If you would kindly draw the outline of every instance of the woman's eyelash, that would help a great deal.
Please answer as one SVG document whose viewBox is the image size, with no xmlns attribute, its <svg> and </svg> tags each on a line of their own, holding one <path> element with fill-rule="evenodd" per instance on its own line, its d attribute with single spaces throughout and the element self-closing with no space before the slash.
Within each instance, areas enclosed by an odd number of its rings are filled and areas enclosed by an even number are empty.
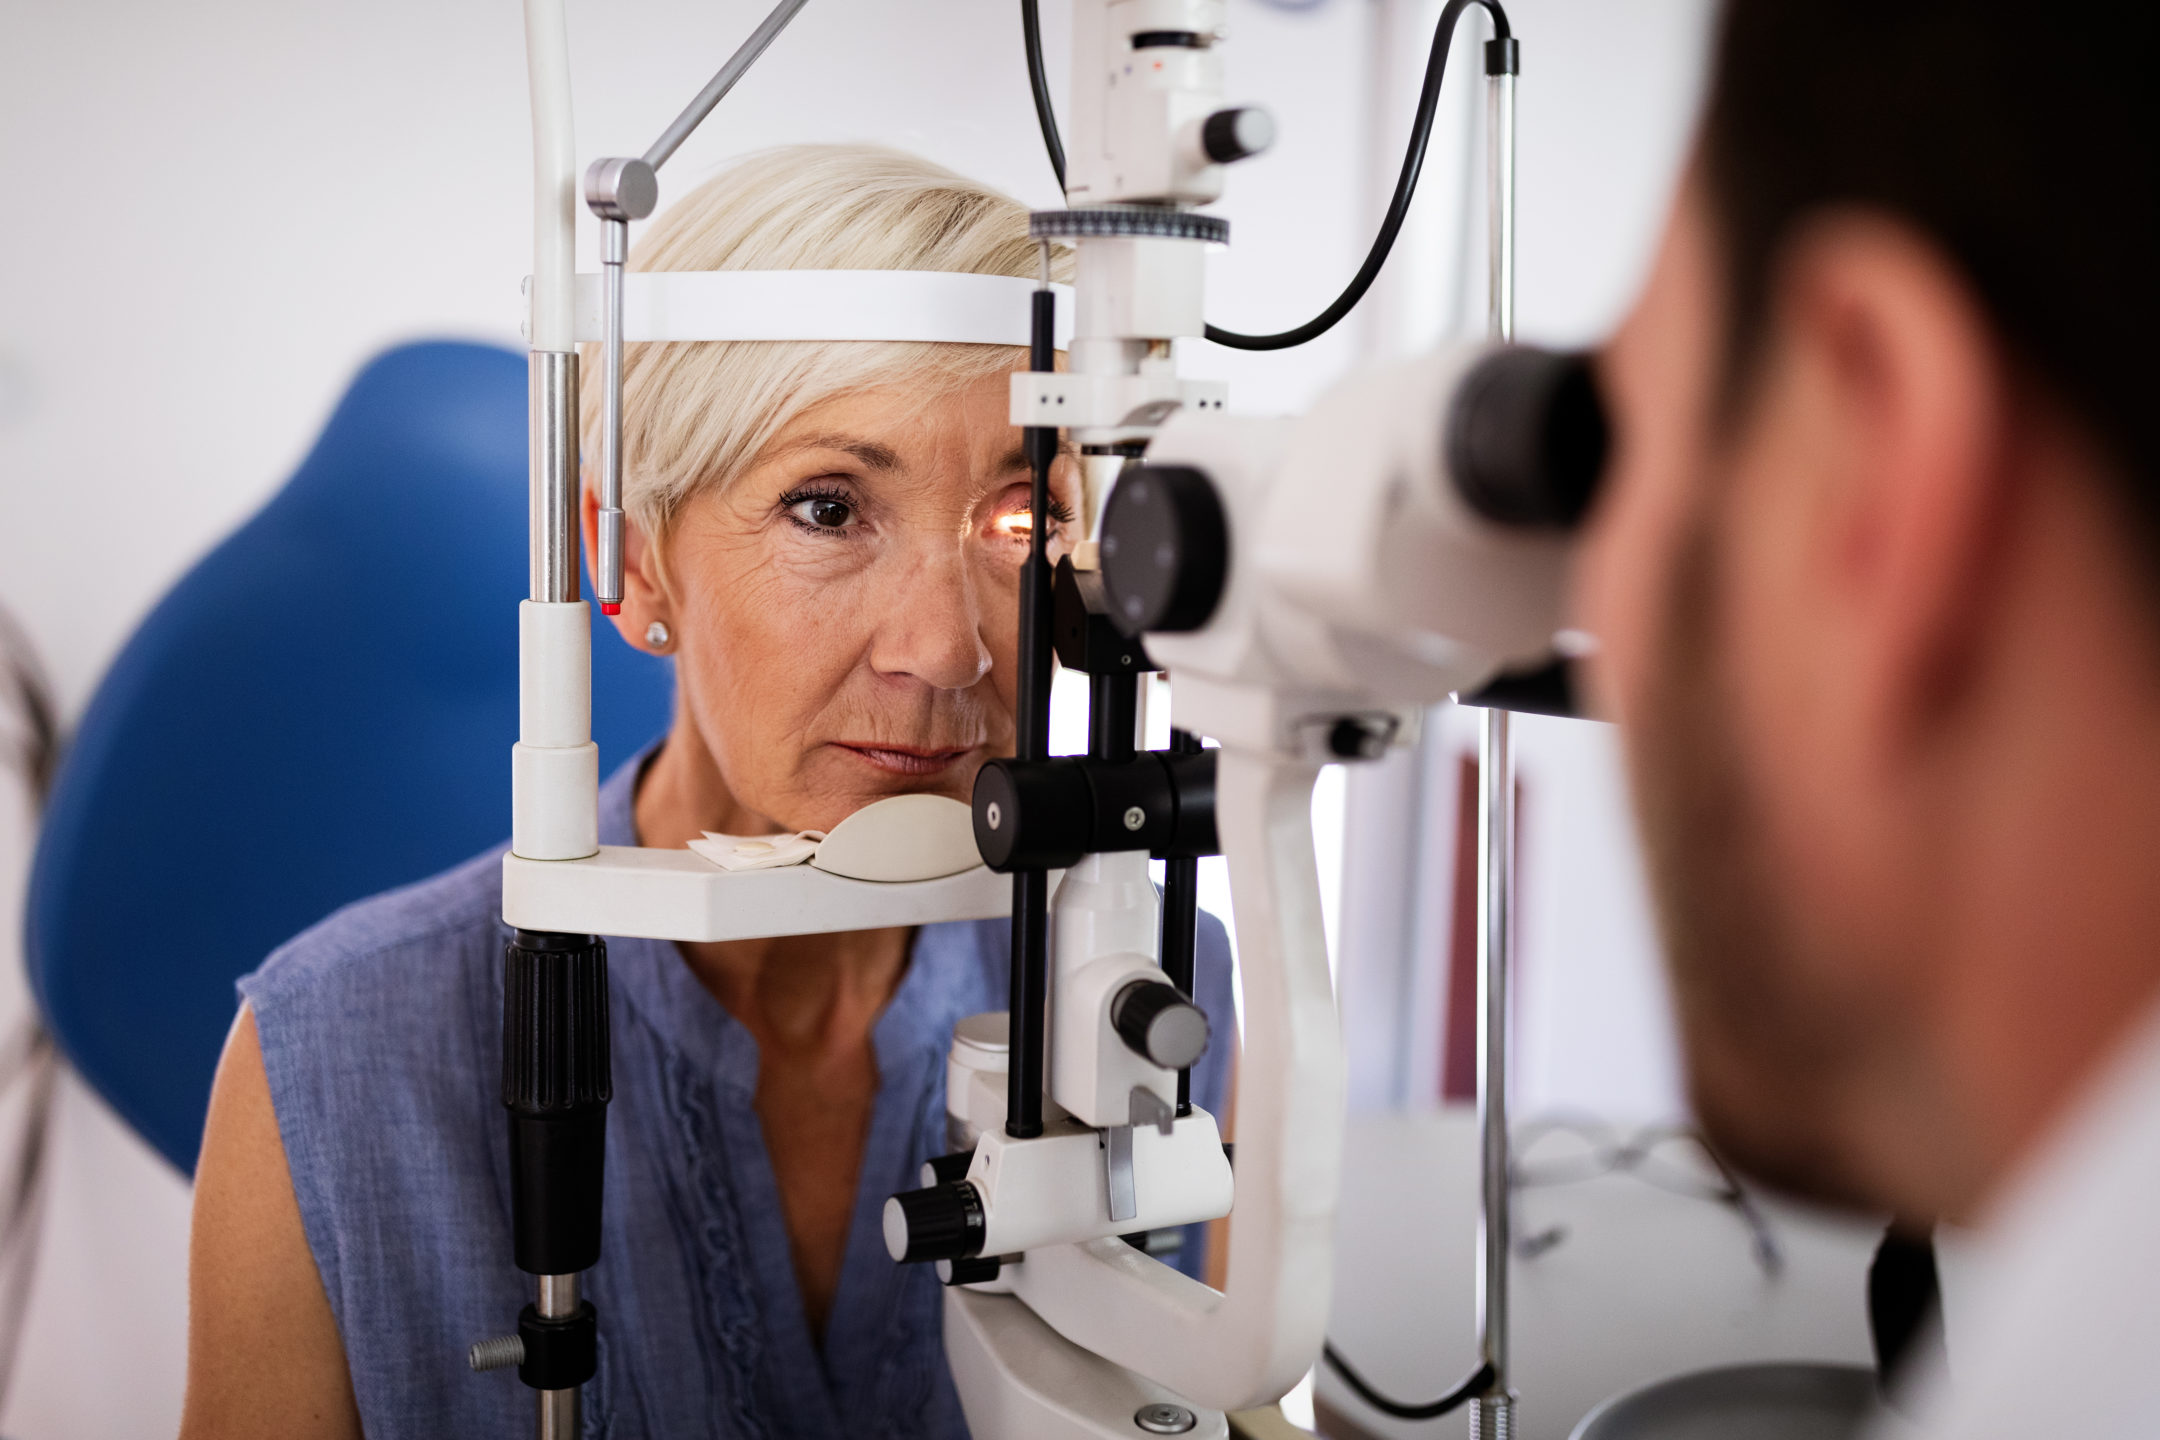
<svg viewBox="0 0 2160 1440">
<path fill-rule="evenodd" d="M 844 487 L 814 484 L 796 488 L 782 495 L 777 502 L 783 516 L 799 529 L 820 534 L 846 534 L 853 526 L 825 526 L 808 523 L 794 514 L 795 509 L 807 502 L 823 501 L 844 506 L 852 513 L 860 515 L 859 503 L 854 495 Z M 1071 505 L 1053 496 L 1049 500 L 1048 517 L 1054 525 L 1070 525 L 1076 520 L 1076 515 Z M 1023 518 L 1028 514 L 1025 508 L 1011 513 L 1014 517 Z"/>
<path fill-rule="evenodd" d="M 1070 505 L 1052 496 L 1048 506 L 1048 518 L 1053 522 L 1059 524 L 1071 524 L 1075 518 L 1075 513 Z M 1030 517 L 1030 509 L 1024 505 L 1007 513 L 1013 516 L 1024 518 Z"/>
<path fill-rule="evenodd" d="M 847 489 L 838 486 L 813 484 L 796 488 L 783 495 L 778 502 L 783 508 L 811 500 L 829 500 L 854 506 L 855 498 Z"/>
<path fill-rule="evenodd" d="M 859 515 L 860 507 L 856 498 L 847 488 L 828 484 L 812 484 L 796 488 L 783 495 L 778 502 L 783 517 L 799 530 L 810 533 L 848 538 L 856 526 L 828 526 L 807 522 L 794 513 L 796 508 L 808 502 L 828 502 L 846 507 L 852 515 Z"/>
</svg>

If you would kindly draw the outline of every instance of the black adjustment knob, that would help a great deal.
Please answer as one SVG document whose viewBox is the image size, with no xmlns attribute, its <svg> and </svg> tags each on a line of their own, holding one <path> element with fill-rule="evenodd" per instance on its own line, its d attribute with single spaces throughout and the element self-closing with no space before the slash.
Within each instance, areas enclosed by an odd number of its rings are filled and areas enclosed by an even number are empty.
<svg viewBox="0 0 2160 1440">
<path fill-rule="evenodd" d="M 1208 623 L 1221 599 L 1230 561 L 1228 528 L 1216 487 L 1202 471 L 1183 466 L 1142 464 L 1128 468 L 1104 508 L 1100 547 L 1103 580 L 1112 619 L 1126 633 L 1193 631 Z"/>
<path fill-rule="evenodd" d="M 1217 163 L 1231 163 L 1260 154 L 1272 146 L 1276 137 L 1276 126 L 1270 113 L 1258 107 L 1233 107 L 1213 113 L 1202 124 L 1202 146 L 1209 158 Z"/>
<path fill-rule="evenodd" d="M 991 759 L 978 772 L 971 797 L 973 830 L 979 853 L 992 870 L 1066 868 L 1091 849 L 1095 834 L 1093 794 L 1079 761 L 1063 757 L 1044 762 L 1023 762 L 1007 758 Z"/>
<path fill-rule="evenodd" d="M 970 1149 L 929 1158 L 921 1168 L 921 1178 L 924 1185 L 930 1187 L 962 1180 L 966 1177 L 972 1165 L 974 1150 Z"/>
<path fill-rule="evenodd" d="M 1166 981 L 1139 979 L 1129 984 L 1113 999 L 1111 1010 L 1112 1025 L 1131 1051 L 1167 1070 L 1181 1070 L 1193 1066 L 1206 1051 L 1211 1032 L 1206 1015 Z"/>
<path fill-rule="evenodd" d="M 592 1267 L 600 1255 L 606 1109 L 611 1095 L 608 977 L 605 942 L 594 936 L 517 930 L 505 951 L 502 1099 L 511 1116 L 511 1198 L 515 1262 L 530 1274 L 569 1274 Z"/>
<path fill-rule="evenodd" d="M 1588 510 L 1604 468 L 1609 442 L 1607 422 L 1588 355 L 1510 346 L 1483 359 L 1463 378 L 1449 409 L 1443 450 L 1457 494 L 1479 515 L 1506 526 L 1572 530 Z"/>
<path fill-rule="evenodd" d="M 883 1233 L 888 1253 L 898 1263 L 963 1260 L 980 1255 L 984 1243 L 985 1221 L 980 1195 L 972 1184 L 964 1180 L 889 1196 L 883 1211 Z"/>
</svg>

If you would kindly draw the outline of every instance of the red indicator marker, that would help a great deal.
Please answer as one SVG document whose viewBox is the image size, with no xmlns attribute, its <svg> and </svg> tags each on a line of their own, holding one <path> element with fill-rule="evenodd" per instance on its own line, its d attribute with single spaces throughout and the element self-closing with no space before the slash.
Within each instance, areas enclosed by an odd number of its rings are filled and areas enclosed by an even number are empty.
<svg viewBox="0 0 2160 1440">
<path fill-rule="evenodd" d="M 601 608 L 604 615 L 612 616 L 620 613 L 621 607 L 619 603 L 608 603 L 602 602 Z"/>
</svg>

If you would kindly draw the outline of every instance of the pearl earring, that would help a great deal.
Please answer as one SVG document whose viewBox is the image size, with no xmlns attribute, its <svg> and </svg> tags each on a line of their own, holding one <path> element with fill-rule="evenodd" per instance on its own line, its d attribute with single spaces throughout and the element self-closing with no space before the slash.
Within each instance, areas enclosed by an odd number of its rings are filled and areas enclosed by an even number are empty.
<svg viewBox="0 0 2160 1440">
<path fill-rule="evenodd" d="M 672 637 L 669 628 L 664 621 L 656 619 L 649 624 L 645 632 L 645 637 L 649 645 L 657 649 L 666 649 Z"/>
</svg>

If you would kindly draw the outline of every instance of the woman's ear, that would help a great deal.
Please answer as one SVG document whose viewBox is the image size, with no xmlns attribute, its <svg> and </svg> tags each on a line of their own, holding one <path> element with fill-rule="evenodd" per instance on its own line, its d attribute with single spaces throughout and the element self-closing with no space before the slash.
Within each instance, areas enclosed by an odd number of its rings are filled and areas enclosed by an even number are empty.
<svg viewBox="0 0 2160 1440">
<path fill-rule="evenodd" d="M 626 516 L 624 527 L 623 593 L 620 611 L 609 618 L 628 645 L 650 654 L 668 654 L 674 649 L 673 631 L 675 622 L 659 572 L 657 547 L 647 538 L 635 520 Z M 583 548 L 588 575 L 597 552 L 598 500 L 594 487 L 587 485 L 581 491 L 581 524 Z"/>
</svg>

